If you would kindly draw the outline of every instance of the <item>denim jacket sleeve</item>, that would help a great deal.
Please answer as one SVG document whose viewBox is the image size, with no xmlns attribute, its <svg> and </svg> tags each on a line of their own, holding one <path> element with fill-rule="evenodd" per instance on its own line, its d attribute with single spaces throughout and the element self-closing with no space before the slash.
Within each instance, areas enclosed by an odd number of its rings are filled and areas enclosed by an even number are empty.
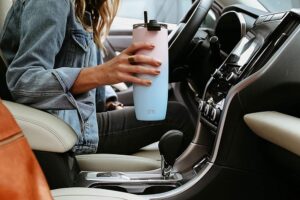
<svg viewBox="0 0 300 200">
<path fill-rule="evenodd" d="M 7 74 L 7 84 L 16 102 L 27 104 L 40 109 L 74 109 L 74 104 L 70 89 L 80 72 L 81 68 L 63 67 L 55 69 L 55 58 L 61 47 L 66 33 L 68 16 L 70 8 L 69 1 L 63 0 L 47 0 L 39 1 L 27 0 L 22 13 L 20 25 L 21 30 L 19 49 L 8 69 Z"/>
<path fill-rule="evenodd" d="M 106 101 L 109 100 L 115 101 L 118 100 L 117 94 L 116 93 L 113 88 L 109 85 L 106 85 L 105 88 L 105 97 Z"/>
</svg>

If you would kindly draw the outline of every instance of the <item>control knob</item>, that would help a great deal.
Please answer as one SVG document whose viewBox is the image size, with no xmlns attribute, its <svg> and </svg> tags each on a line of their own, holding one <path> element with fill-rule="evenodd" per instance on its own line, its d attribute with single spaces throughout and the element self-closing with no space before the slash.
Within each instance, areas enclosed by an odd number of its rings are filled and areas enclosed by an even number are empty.
<svg viewBox="0 0 300 200">
<path fill-rule="evenodd" d="M 227 81 L 231 83 L 236 83 L 238 79 L 238 75 L 236 73 L 232 72 L 229 74 L 228 75 L 226 78 L 226 82 Z"/>
<path fill-rule="evenodd" d="M 212 106 L 208 104 L 207 104 L 204 109 L 204 116 L 209 116 L 210 112 L 211 112 Z"/>
<path fill-rule="evenodd" d="M 206 102 L 202 100 L 200 100 L 199 103 L 199 107 L 198 107 L 200 112 L 202 112 L 204 109 L 206 105 Z"/>
<path fill-rule="evenodd" d="M 212 108 L 211 114 L 210 115 L 210 119 L 214 122 L 215 122 L 220 118 L 221 112 L 219 108 Z"/>
</svg>

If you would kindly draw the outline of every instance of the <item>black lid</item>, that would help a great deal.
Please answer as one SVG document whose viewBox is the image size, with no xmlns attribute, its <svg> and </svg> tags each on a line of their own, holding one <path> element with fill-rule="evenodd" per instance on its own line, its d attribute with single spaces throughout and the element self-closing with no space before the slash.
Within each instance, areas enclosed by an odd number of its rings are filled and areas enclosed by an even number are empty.
<svg viewBox="0 0 300 200">
<path fill-rule="evenodd" d="M 147 22 L 147 29 L 150 31 L 157 31 L 161 30 L 161 24 L 157 23 L 157 20 L 150 20 L 148 24 Z"/>
<path fill-rule="evenodd" d="M 144 23 L 142 24 L 134 24 L 133 27 L 134 29 L 142 26 L 143 27 L 147 27 L 148 31 L 160 31 L 162 27 L 167 29 L 167 25 L 165 24 L 161 24 L 156 21 L 158 20 L 150 20 L 148 23 L 148 18 L 147 11 L 144 11 Z"/>
</svg>

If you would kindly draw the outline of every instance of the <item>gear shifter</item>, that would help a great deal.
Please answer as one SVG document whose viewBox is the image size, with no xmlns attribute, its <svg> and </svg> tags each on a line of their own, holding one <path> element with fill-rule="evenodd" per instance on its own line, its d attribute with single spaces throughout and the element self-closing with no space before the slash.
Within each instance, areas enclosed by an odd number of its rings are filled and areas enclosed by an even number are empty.
<svg viewBox="0 0 300 200">
<path fill-rule="evenodd" d="M 159 142 L 159 150 L 162 158 L 161 162 L 162 174 L 164 178 L 168 178 L 170 175 L 174 164 L 176 159 L 179 155 L 180 151 L 182 147 L 183 139 L 183 134 L 181 131 L 175 130 L 171 130 L 167 132 L 166 132 L 161 138 Z"/>
</svg>

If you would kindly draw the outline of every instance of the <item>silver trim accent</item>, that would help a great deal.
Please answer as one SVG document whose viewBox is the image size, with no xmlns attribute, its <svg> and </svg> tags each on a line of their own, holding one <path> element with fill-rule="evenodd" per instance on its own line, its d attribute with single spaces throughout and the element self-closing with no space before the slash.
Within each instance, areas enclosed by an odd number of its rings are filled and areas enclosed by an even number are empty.
<svg viewBox="0 0 300 200">
<path fill-rule="evenodd" d="M 212 167 L 213 166 L 212 163 L 207 163 L 201 170 L 198 174 L 199 175 L 195 177 L 191 180 L 178 188 L 175 189 L 168 192 L 163 193 L 159 194 L 149 195 L 141 195 L 147 199 L 152 200 L 163 200 L 167 198 L 177 197 L 175 196 L 178 194 L 184 192 L 194 185 L 205 176 Z"/>
<path fill-rule="evenodd" d="M 168 179 L 170 177 L 171 173 L 173 170 L 172 166 L 170 165 L 168 165 L 168 162 L 167 164 L 163 155 L 161 155 L 161 172 L 162 172 L 161 174 L 164 179 Z"/>
<path fill-rule="evenodd" d="M 211 114 L 210 118 L 213 122 L 214 121 L 216 120 L 217 110 L 216 108 L 213 108 L 211 112 Z"/>
<path fill-rule="evenodd" d="M 204 116 L 209 117 L 210 107 L 211 107 L 208 103 L 205 107 L 204 112 Z"/>
<path fill-rule="evenodd" d="M 244 17 L 241 13 L 236 12 L 238 18 L 241 24 L 241 38 L 246 35 L 247 31 L 246 21 Z"/>
</svg>

